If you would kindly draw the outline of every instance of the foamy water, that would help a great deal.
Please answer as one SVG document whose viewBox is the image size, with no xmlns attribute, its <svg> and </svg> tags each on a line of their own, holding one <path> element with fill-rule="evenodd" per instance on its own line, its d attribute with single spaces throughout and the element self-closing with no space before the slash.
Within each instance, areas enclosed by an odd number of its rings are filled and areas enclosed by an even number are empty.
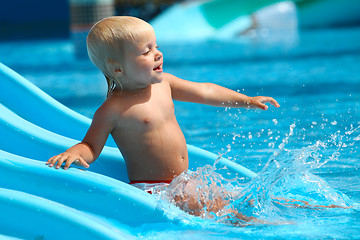
<svg viewBox="0 0 360 240">
<path fill-rule="evenodd" d="M 336 161 L 341 154 L 340 149 L 345 146 L 354 144 L 360 140 L 358 134 L 360 127 L 353 128 L 343 134 L 336 132 L 326 141 L 316 141 L 316 143 L 300 149 L 286 149 L 287 145 L 294 133 L 295 124 L 292 124 L 277 150 L 270 156 L 268 161 L 256 177 L 248 182 L 243 182 L 243 179 L 234 179 L 229 181 L 216 172 L 216 164 L 199 168 L 195 171 L 187 171 L 173 180 L 169 187 L 154 187 L 154 191 L 164 206 L 168 204 L 176 207 L 192 215 L 215 222 L 238 226 L 246 226 L 250 224 L 264 225 L 269 224 L 296 224 L 308 218 L 318 218 L 318 212 L 332 214 L 339 212 L 359 211 L 359 203 L 350 199 L 347 195 L 335 189 L 322 178 L 311 173 L 313 169 L 320 168 L 329 161 Z M 174 211 L 169 205 L 169 210 Z M 230 145 L 227 151 L 231 151 Z"/>
</svg>

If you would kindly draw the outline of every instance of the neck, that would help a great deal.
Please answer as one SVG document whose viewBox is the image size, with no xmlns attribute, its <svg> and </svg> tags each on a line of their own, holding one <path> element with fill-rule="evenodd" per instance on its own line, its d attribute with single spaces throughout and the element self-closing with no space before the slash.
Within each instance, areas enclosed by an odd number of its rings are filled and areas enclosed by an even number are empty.
<svg viewBox="0 0 360 240">
<path fill-rule="evenodd" d="M 146 86 L 148 87 L 135 89 L 122 88 L 124 89 L 119 88 L 115 88 L 112 92 L 111 94 L 113 95 L 117 95 L 132 94 L 143 94 L 149 92 L 151 92 L 152 86 L 150 85 Z"/>
</svg>

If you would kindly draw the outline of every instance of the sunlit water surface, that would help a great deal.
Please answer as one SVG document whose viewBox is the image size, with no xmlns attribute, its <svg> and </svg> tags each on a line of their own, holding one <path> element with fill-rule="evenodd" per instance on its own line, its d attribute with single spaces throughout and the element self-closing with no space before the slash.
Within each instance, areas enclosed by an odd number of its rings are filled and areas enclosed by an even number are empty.
<svg viewBox="0 0 360 240">
<path fill-rule="evenodd" d="M 300 34 L 294 41 L 284 43 L 250 39 L 233 41 L 216 40 L 200 43 L 158 43 L 164 54 L 164 67 L 166 71 L 188 80 L 217 83 L 250 96 L 261 95 L 271 96 L 277 99 L 282 108 L 277 109 L 270 107 L 268 111 L 221 108 L 176 102 L 175 107 L 177 117 L 188 143 L 205 149 L 232 160 L 258 173 L 258 177 L 250 181 L 242 179 L 226 179 L 214 173 L 215 166 L 207 166 L 196 171 L 183 173 L 168 189 L 158 189 L 158 198 L 171 215 L 181 216 L 184 220 L 176 224 L 152 224 L 144 225 L 135 230 L 141 232 L 139 239 L 230 239 L 234 238 L 249 239 L 347 239 L 358 238 L 360 232 L 359 193 L 360 183 L 360 28 L 312 31 Z M 0 60 L 30 80 L 62 103 L 79 112 L 90 117 L 105 98 L 106 84 L 101 74 L 86 60 L 75 60 L 71 40 L 0 43 Z M 191 216 L 173 206 L 170 201 L 174 188 L 181 189 L 180 179 L 196 182 L 204 198 L 213 199 L 220 196 L 227 204 L 222 210 L 216 213 L 204 209 L 198 218 Z M 250 222 L 234 218 L 234 210 L 252 218 Z M 219 191 L 206 191 L 212 184 L 221 187 Z"/>
</svg>

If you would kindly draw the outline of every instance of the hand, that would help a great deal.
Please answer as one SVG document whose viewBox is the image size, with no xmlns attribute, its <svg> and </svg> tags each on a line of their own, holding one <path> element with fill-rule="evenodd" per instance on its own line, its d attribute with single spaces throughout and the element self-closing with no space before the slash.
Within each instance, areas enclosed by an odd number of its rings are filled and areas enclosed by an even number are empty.
<svg viewBox="0 0 360 240">
<path fill-rule="evenodd" d="M 70 166 L 73 163 L 78 166 L 82 166 L 86 168 L 89 168 L 89 164 L 79 155 L 78 154 L 74 154 L 67 152 L 65 152 L 51 158 L 47 161 L 46 165 L 49 165 L 49 167 L 53 167 L 55 165 L 55 169 L 59 169 L 64 162 L 66 162 L 64 168 L 64 170 L 67 170 Z M 55 164 L 57 162 L 56 166 Z"/>
<path fill-rule="evenodd" d="M 259 108 L 267 111 L 268 107 L 265 103 L 269 103 L 275 106 L 276 107 L 280 107 L 280 106 L 276 100 L 270 97 L 257 96 L 259 97 L 251 97 L 249 103 L 249 108 Z"/>
</svg>

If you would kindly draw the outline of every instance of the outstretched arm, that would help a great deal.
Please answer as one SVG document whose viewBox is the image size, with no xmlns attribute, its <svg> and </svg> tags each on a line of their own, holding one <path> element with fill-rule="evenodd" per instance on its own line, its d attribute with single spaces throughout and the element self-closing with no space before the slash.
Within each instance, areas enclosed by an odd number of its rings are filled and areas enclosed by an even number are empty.
<svg viewBox="0 0 360 240">
<path fill-rule="evenodd" d="M 268 108 L 264 103 L 270 103 L 276 107 L 280 107 L 276 100 L 270 97 L 259 96 L 255 97 L 249 97 L 245 95 L 215 84 L 209 83 L 200 83 L 187 81 L 176 77 L 170 74 L 164 74 L 165 79 L 169 82 L 170 86 L 171 86 L 173 99 L 181 101 L 199 103 L 211 105 L 215 106 L 230 107 L 257 108 L 265 110 Z"/>
</svg>

